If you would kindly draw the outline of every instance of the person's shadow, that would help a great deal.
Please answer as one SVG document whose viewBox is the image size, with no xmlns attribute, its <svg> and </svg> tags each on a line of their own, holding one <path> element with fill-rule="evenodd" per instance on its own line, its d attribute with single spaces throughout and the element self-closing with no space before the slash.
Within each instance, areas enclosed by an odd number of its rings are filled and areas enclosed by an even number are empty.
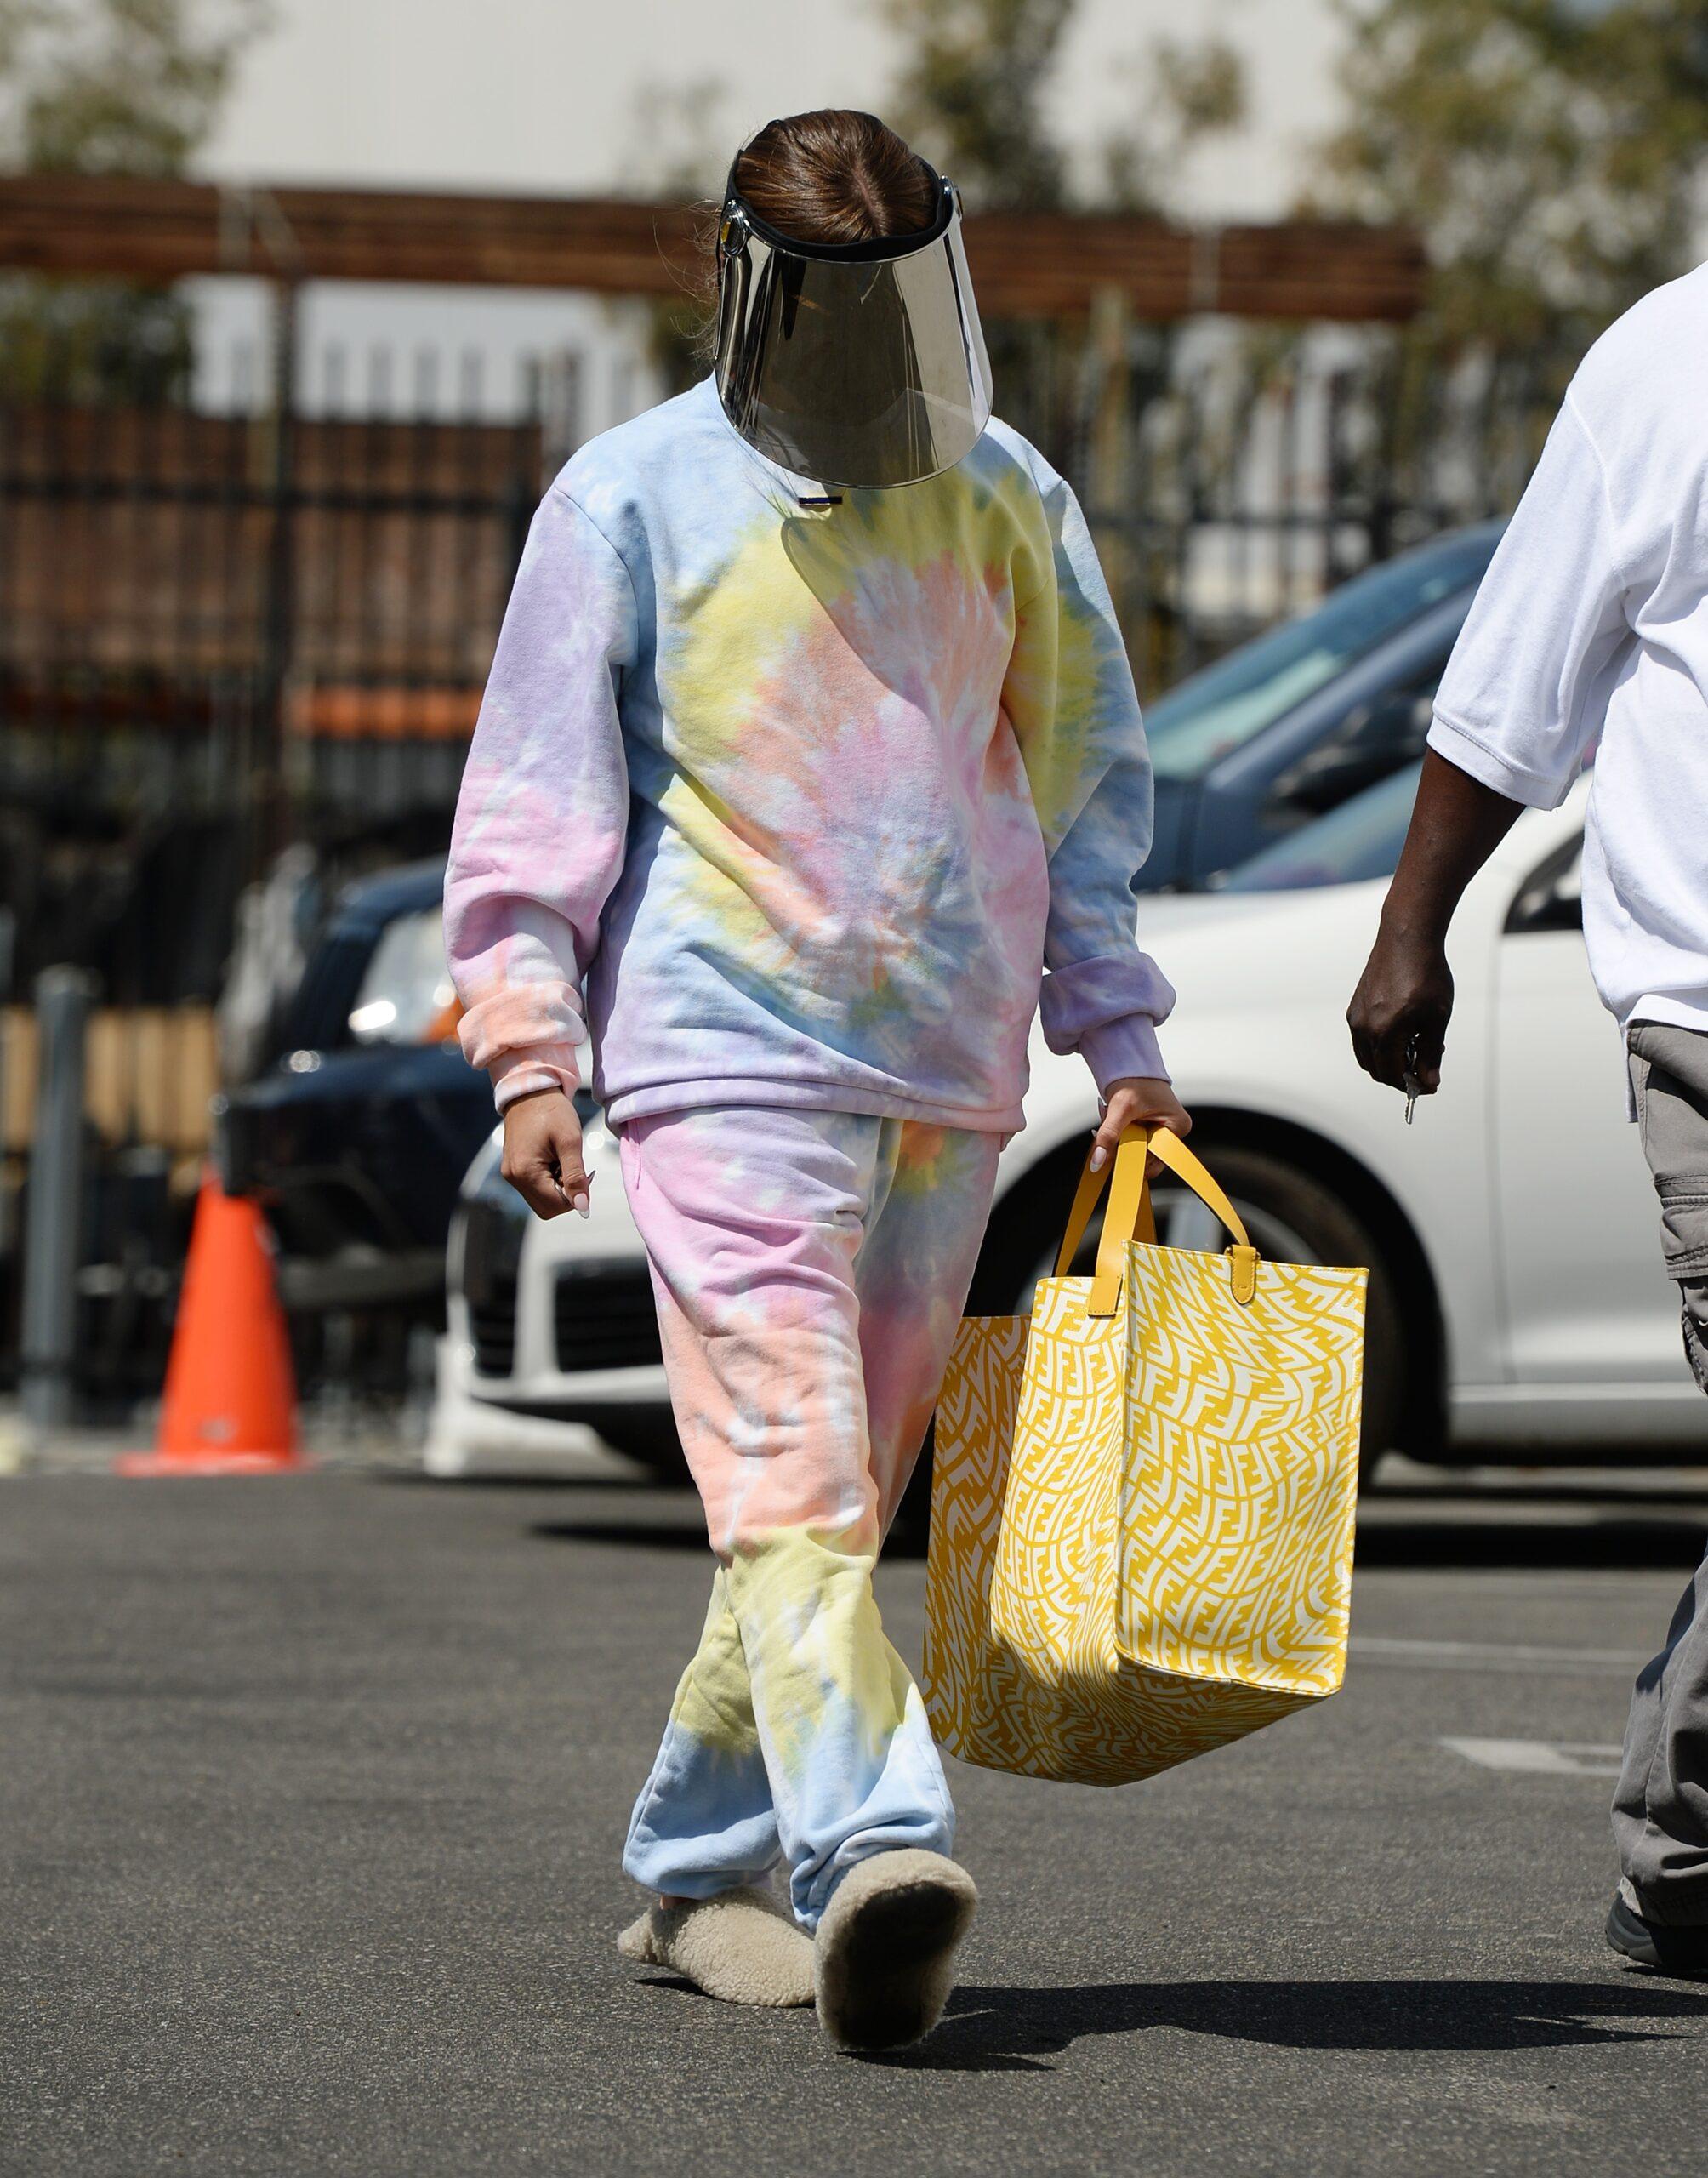
<svg viewBox="0 0 1708 2178">
<path fill-rule="evenodd" d="M 1081 2038 L 1173 2027 L 1222 2038 L 1295 2050 L 1475 2051 L 1580 2047 L 1602 2043 L 1679 2038 L 1654 2022 L 1708 2023 L 1708 1994 L 1648 1976 L 1625 1975 L 1603 1981 L 1452 1981 L 1127 1982 L 1056 1987 L 961 1986 L 938 2030 L 918 2048 L 872 2055 L 867 2061 L 936 2071 L 1050 2071 L 1048 2059 Z"/>
</svg>

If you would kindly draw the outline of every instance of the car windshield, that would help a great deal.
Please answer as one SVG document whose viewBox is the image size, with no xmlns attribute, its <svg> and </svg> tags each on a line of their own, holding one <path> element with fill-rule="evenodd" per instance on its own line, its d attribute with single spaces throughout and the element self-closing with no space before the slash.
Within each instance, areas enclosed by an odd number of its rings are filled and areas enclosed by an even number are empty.
<svg viewBox="0 0 1708 2178">
<path fill-rule="evenodd" d="M 1155 773 L 1161 778 L 1196 779 L 1443 599 L 1472 586 L 1482 575 L 1493 552 L 1494 533 L 1487 528 L 1471 531 L 1371 569 L 1344 584 L 1315 610 L 1254 640 L 1187 681 L 1146 711 L 1147 736 Z"/>
<path fill-rule="evenodd" d="M 1238 866 L 1216 888 L 1236 892 L 1279 891 L 1357 882 L 1392 875 L 1396 868 L 1415 796 L 1421 766 L 1415 763 L 1401 770 Z"/>
</svg>

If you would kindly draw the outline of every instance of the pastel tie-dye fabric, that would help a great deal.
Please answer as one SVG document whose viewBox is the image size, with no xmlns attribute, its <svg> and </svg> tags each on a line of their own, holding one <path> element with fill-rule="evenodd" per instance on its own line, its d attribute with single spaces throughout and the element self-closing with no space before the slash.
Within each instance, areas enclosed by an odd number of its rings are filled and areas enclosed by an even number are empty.
<svg viewBox="0 0 1708 2178">
<path fill-rule="evenodd" d="M 939 479 L 811 510 L 728 426 L 710 380 L 580 449 L 545 498 L 524 551 L 464 778 L 446 891 L 447 940 L 470 1059 L 492 1070 L 500 1103 L 549 1082 L 574 1086 L 590 1020 L 598 1091 L 613 1123 L 691 1106 L 757 1103 L 887 1115 L 1005 1133 L 1021 1125 L 1028 1026 L 1039 1003 L 1051 1046 L 1082 1051 L 1100 1080 L 1164 1072 L 1155 1031 L 1174 995 L 1136 942 L 1131 881 L 1150 843 L 1151 776 L 1130 672 L 1088 532 L 1070 490 L 1019 436 L 994 422 L 968 458 Z"/>
<path fill-rule="evenodd" d="M 918 1689 L 884 1634 L 870 1580 L 880 1543 L 919 1452 L 985 1228 L 1001 1140 L 993 1133 L 857 1115 L 727 1107 L 640 1119 L 621 1138 L 624 1186 L 651 1263 L 672 1400 L 684 1448 L 721 1563 L 699 1649 L 680 1682 L 656 1764 L 635 1806 L 623 1866 L 640 1883 L 666 1894 L 697 1897 L 757 1878 L 783 1857 L 797 1918 L 813 1926 L 842 1873 L 868 1853 L 905 1844 L 949 1850 L 954 1813 Z"/>
</svg>

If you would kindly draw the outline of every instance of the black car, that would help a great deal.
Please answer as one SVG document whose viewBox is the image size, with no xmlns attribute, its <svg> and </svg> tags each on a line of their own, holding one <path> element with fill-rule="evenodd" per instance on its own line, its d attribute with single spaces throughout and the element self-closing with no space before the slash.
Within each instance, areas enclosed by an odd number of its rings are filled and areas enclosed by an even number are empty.
<svg viewBox="0 0 1708 2178">
<path fill-rule="evenodd" d="M 464 1062 L 454 1034 L 454 999 L 445 963 L 442 929 L 443 861 L 436 859 L 392 870 L 350 887 L 327 921 L 282 1019 L 279 1055 L 262 1075 L 223 1100 L 215 1149 L 226 1189 L 260 1198 L 279 1241 L 281 1297 L 293 1309 L 401 1308 L 434 1320 L 442 1313 L 447 1235 L 463 1174 L 495 1123 L 490 1081 Z"/>
</svg>

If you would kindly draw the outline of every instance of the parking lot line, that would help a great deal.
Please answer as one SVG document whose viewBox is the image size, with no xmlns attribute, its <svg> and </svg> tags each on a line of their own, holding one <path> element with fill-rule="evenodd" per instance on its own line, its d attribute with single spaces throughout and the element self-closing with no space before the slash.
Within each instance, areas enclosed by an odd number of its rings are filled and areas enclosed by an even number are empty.
<svg viewBox="0 0 1708 2178">
<path fill-rule="evenodd" d="M 1618 1776 L 1620 1750 L 1617 1746 L 1581 1742 L 1554 1742 L 1522 1740 L 1469 1737 L 1443 1737 L 1438 1744 L 1479 1766 L 1500 1771 L 1586 1776 Z"/>
<path fill-rule="evenodd" d="M 1586 1670 L 1629 1675 L 1648 1660 L 1637 1652 L 1358 1635 L 1350 1642 L 1350 1654 L 1357 1660 L 1381 1663 L 1484 1671 L 1502 1670 L 1578 1672 Z"/>
</svg>

